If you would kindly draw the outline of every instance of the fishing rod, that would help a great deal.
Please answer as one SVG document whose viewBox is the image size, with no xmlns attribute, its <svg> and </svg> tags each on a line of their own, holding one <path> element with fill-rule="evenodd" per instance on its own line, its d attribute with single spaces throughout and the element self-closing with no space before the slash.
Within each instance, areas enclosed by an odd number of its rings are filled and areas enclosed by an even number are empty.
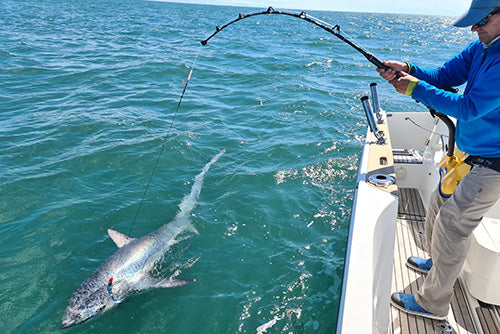
<svg viewBox="0 0 500 334">
<path fill-rule="evenodd" d="M 455 126 L 449 117 L 428 107 L 433 117 L 437 117 L 441 119 L 449 129 L 449 137 L 447 154 L 442 160 L 440 164 L 440 172 L 441 176 L 440 187 L 441 195 L 445 197 L 451 196 L 459 181 L 471 169 L 464 163 L 465 157 L 462 152 L 454 153 L 455 143 L 454 137 L 455 131 Z M 217 26 L 215 31 L 207 38 L 201 41 L 201 45 L 207 45 L 208 41 L 224 29 L 233 24 L 244 19 L 260 15 L 283 15 L 297 18 L 313 24 L 325 30 L 349 45 L 364 56 L 370 62 L 380 69 L 388 70 L 390 67 L 386 65 L 371 53 L 356 44 L 344 36 L 340 31 L 340 27 L 338 24 L 334 25 L 325 22 L 310 15 L 303 11 L 298 14 L 289 12 L 275 10 L 273 7 L 269 7 L 264 11 L 247 14 L 240 13 L 237 18 L 221 26 Z M 444 90 L 456 92 L 451 86 Z M 396 77 L 400 77 L 401 73 L 396 73 Z"/>
<path fill-rule="evenodd" d="M 378 68 L 386 70 L 390 68 L 372 54 L 348 39 L 340 32 L 340 25 L 332 25 L 314 17 L 308 14 L 304 10 L 300 14 L 276 10 L 272 7 L 270 7 L 265 11 L 246 14 L 240 13 L 237 18 L 221 26 L 216 26 L 216 31 L 200 43 L 205 46 L 211 38 L 227 27 L 241 20 L 251 17 L 261 15 L 284 15 L 293 17 L 307 21 L 323 29 L 332 34 L 355 49 L 357 51 L 361 53 L 364 57 Z"/>
</svg>

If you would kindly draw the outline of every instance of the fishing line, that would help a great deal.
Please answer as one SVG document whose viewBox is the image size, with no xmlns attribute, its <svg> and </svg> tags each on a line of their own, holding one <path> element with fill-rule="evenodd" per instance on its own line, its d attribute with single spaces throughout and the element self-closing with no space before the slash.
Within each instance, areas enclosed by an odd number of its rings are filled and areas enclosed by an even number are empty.
<svg viewBox="0 0 500 334">
<path fill-rule="evenodd" d="M 143 194 L 138 208 L 134 217 L 133 221 L 129 230 L 129 236 L 137 220 L 139 214 L 142 208 L 147 193 L 150 187 L 155 173 L 157 169 L 162 155 L 164 151 L 169 138 L 170 138 L 174 123 L 186 91 L 194 69 L 199 57 L 201 51 L 201 47 L 198 47 L 198 51 L 192 64 L 191 68 L 187 77 L 186 81 L 182 80 L 183 85 L 183 89 L 178 102 L 177 106 L 175 110 L 169 127 L 166 131 L 164 135 L 161 137 L 163 141 L 160 151 L 154 164 L 153 169 L 150 176 Z"/>
<path fill-rule="evenodd" d="M 198 47 L 198 51 L 190 69 L 189 73 L 187 77 L 186 81 L 182 80 L 183 88 L 182 92 L 175 110 L 171 120 L 170 125 L 163 136 L 161 137 L 163 141 L 160 151 L 154 164 L 153 168 L 140 202 L 129 230 L 128 235 L 130 235 L 136 222 L 143 205 L 144 201 L 152 182 L 152 180 L 157 169 L 162 155 L 164 151 L 169 138 L 170 138 L 174 123 L 179 110 L 193 71 L 198 60 L 201 51 L 201 47 Z M 114 278 L 110 277 L 107 283 L 106 289 L 110 298 L 116 303 L 121 302 L 121 297 L 115 297 L 113 292 Z M 121 253 L 120 257 L 123 255 Z"/>
<path fill-rule="evenodd" d="M 225 28 L 239 21 L 253 16 L 274 14 L 277 15 L 283 15 L 297 18 L 313 24 L 323 29 L 332 34 L 362 54 L 364 57 L 378 68 L 386 69 L 390 68 L 369 52 L 353 42 L 342 33 L 341 33 L 339 24 L 333 25 L 307 14 L 303 11 L 299 14 L 282 11 L 276 11 L 273 7 L 269 7 L 266 11 L 244 14 L 240 13 L 237 18 L 221 26 L 216 26 L 216 31 L 200 43 L 205 46 L 209 40 Z M 179 109 L 185 93 L 194 68 L 200 54 L 200 48 L 198 51 L 186 81 L 183 81 L 183 90 L 171 121 L 170 126 L 166 133 L 165 137 L 151 174 L 143 194 L 138 208 L 129 231 L 129 233 L 132 231 L 144 202 L 147 193 L 151 185 L 153 177 L 156 172 L 159 162 L 169 138 Z"/>
<path fill-rule="evenodd" d="M 276 14 L 294 17 L 301 19 L 320 27 L 332 34 L 362 54 L 366 59 L 379 68 L 388 69 L 386 65 L 372 54 L 351 41 L 341 33 L 339 25 L 332 25 L 307 14 L 304 11 L 298 14 L 275 10 L 270 6 L 266 11 L 248 14 L 241 14 L 234 20 L 221 26 L 217 26 L 215 32 L 200 43 L 205 46 L 209 40 L 222 30 L 232 24 L 240 20 L 253 16 L 269 14 Z M 131 234 L 143 205 L 147 194 L 150 188 L 154 176 L 156 172 L 162 155 L 171 133 L 177 115 L 197 61 L 201 51 L 200 46 L 199 48 L 188 75 L 186 81 L 183 80 L 183 89 L 181 94 L 170 124 L 164 136 L 162 136 L 163 143 L 154 165 L 150 176 L 142 196 L 138 207 L 129 230 L 129 235 Z M 107 290 L 110 297 L 114 302 L 119 302 L 122 300 L 114 296 L 112 288 L 114 283 L 113 276 L 107 282 Z"/>
</svg>

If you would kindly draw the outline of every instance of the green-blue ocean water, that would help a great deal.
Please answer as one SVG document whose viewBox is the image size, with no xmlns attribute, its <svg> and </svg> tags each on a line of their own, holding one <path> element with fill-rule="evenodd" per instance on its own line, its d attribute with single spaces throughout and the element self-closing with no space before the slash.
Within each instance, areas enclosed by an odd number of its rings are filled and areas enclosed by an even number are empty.
<svg viewBox="0 0 500 334">
<path fill-rule="evenodd" d="M 0 333 L 60 333 L 61 319 L 72 292 L 116 249 L 106 232 L 108 228 L 139 237 L 172 220 L 184 195 L 189 193 L 193 178 L 214 154 L 224 148 L 228 150 L 208 173 L 191 221 L 200 233 L 177 244 L 166 256 L 157 273 L 167 275 L 180 269 L 180 277 L 197 281 L 177 289 L 152 290 L 134 295 L 104 315 L 66 331 L 70 333 L 328 333 L 335 331 L 348 230 L 356 176 L 366 124 L 359 98 L 368 92 L 370 82 L 378 82 L 382 106 L 389 111 L 426 109 L 397 93 L 378 76 L 373 65 L 336 37 L 302 20 L 274 15 L 249 18 L 227 28 L 202 47 L 199 42 L 212 33 L 216 26 L 256 9 L 124 0 L 31 1 L 2 0 L 0 4 Z M 409 60 L 432 68 L 441 64 L 475 38 L 468 30 L 451 27 L 452 17 L 334 12 L 311 12 L 315 17 L 341 26 L 341 31 L 381 59 Z M 175 115 L 183 83 L 197 58 L 183 102 Z M 163 144 L 164 149 L 139 213 L 140 204 Z"/>
</svg>

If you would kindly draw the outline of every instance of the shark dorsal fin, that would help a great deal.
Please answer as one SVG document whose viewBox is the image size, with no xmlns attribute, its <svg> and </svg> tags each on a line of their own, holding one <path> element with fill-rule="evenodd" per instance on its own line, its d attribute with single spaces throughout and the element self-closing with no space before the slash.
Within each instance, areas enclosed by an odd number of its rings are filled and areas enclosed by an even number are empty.
<svg viewBox="0 0 500 334">
<path fill-rule="evenodd" d="M 111 229 L 109 229 L 107 230 L 108 234 L 114 242 L 118 248 L 120 248 L 126 245 L 132 241 L 136 239 L 137 238 L 132 238 L 125 235 L 121 233 Z"/>
</svg>

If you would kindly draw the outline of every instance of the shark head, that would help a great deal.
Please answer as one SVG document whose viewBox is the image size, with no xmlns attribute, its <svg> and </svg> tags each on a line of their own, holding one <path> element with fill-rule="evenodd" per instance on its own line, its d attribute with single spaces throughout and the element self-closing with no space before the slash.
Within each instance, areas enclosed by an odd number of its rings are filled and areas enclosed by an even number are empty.
<svg viewBox="0 0 500 334">
<path fill-rule="evenodd" d="M 62 319 L 62 329 L 68 328 L 86 321 L 88 320 L 97 314 L 106 310 L 114 306 L 119 300 L 112 296 L 109 283 L 104 277 L 100 277 L 100 275 L 92 275 L 73 293 Z"/>
</svg>

